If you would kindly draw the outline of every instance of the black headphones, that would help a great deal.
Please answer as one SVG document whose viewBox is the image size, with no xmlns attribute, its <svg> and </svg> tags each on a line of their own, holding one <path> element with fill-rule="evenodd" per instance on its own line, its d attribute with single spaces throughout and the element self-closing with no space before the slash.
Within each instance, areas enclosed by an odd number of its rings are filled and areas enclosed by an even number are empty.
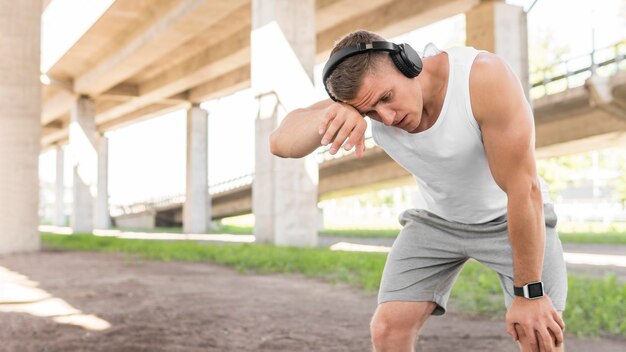
<svg viewBox="0 0 626 352">
<path fill-rule="evenodd" d="M 331 74 L 338 65 L 344 60 L 352 56 L 369 51 L 387 51 L 389 54 L 396 68 L 408 78 L 413 78 L 418 76 L 422 70 L 422 60 L 414 49 L 408 44 L 397 44 L 385 41 L 374 41 L 371 43 L 358 43 L 341 49 L 336 52 L 330 57 L 325 66 L 323 72 L 323 81 L 324 87 L 332 100 L 339 101 L 330 92 L 326 83 Z"/>
</svg>

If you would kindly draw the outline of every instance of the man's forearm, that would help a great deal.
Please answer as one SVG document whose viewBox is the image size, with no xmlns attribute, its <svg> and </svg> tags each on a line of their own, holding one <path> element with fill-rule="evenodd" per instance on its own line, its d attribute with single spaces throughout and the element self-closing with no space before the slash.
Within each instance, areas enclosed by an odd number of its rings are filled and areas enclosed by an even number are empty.
<svg viewBox="0 0 626 352">
<path fill-rule="evenodd" d="M 323 117 L 321 110 L 313 109 L 299 109 L 288 114 L 277 129 L 270 135 L 270 144 L 271 152 L 277 156 L 289 158 L 299 158 L 308 155 L 320 146 L 320 141 L 322 137 L 319 133 L 319 128 L 320 122 Z"/>
<path fill-rule="evenodd" d="M 543 213 L 543 204 L 540 191 L 535 189 L 531 194 L 521 195 L 509 195 L 508 202 L 508 227 L 513 256 L 514 270 L 514 282 L 516 286 L 521 286 L 529 282 L 540 281 L 543 265 L 545 238 L 545 225 Z"/>
</svg>

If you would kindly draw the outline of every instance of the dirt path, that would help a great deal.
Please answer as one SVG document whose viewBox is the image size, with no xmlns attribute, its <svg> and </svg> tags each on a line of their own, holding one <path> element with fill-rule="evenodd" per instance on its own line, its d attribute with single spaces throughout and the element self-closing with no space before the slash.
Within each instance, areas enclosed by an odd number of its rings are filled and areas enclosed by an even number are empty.
<svg viewBox="0 0 626 352">
<path fill-rule="evenodd" d="M 43 252 L 35 254 L 20 254 L 0 257 L 0 267 L 21 274 L 38 283 L 40 288 L 86 314 L 93 314 L 112 325 L 104 331 L 90 331 L 78 326 L 56 323 L 49 317 L 38 317 L 23 313 L 0 313 L 0 351 L 326 351 L 370 351 L 368 324 L 376 303 L 375 297 L 345 286 L 333 286 L 320 281 L 296 275 L 242 275 L 230 268 L 204 263 L 172 263 L 145 261 L 119 254 L 60 252 Z M 418 351 L 517 351 L 500 322 L 464 319 L 452 314 L 429 320 L 418 343 Z M 625 351 L 626 339 L 578 340 L 569 338 L 567 351 Z"/>
</svg>

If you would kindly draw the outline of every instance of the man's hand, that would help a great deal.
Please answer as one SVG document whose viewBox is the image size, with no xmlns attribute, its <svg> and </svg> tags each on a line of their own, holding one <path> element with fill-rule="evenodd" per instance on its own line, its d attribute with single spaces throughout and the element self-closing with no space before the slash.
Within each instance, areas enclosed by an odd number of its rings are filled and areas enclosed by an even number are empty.
<svg viewBox="0 0 626 352">
<path fill-rule="evenodd" d="M 326 146 L 332 141 L 330 152 L 333 156 L 337 152 L 342 145 L 346 151 L 356 147 L 356 155 L 359 159 L 363 154 L 365 149 L 364 140 L 364 136 L 367 124 L 363 116 L 355 109 L 348 105 L 340 103 L 334 103 L 327 107 L 324 117 L 320 124 L 319 134 L 323 136 L 321 141 L 321 145 Z"/>
<path fill-rule="evenodd" d="M 515 328 L 516 323 L 524 333 L 530 345 L 532 351 L 554 351 L 554 347 L 559 347 L 563 342 L 563 333 L 565 325 L 559 313 L 557 312 L 548 296 L 542 298 L 531 300 L 521 297 L 515 297 L 513 302 L 506 315 L 506 325 L 507 331 L 513 338 L 516 342 L 520 337 Z"/>
</svg>

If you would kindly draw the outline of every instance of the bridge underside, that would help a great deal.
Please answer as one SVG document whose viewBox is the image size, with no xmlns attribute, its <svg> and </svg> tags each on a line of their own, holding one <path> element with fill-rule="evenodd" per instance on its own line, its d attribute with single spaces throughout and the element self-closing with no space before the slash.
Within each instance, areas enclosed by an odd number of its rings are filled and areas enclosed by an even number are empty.
<svg viewBox="0 0 626 352">
<path fill-rule="evenodd" d="M 296 100 L 279 89 L 280 82 L 263 77 L 263 71 L 279 72 L 289 66 L 289 80 L 296 81 L 296 71 L 302 69 L 310 75 L 314 65 L 326 59 L 335 41 L 354 29 L 366 28 L 390 38 L 460 13 L 466 14 L 467 45 L 494 52 L 504 57 L 526 86 L 528 79 L 526 19 L 522 8 L 491 0 L 374 0 L 370 1 L 350 0 L 264 0 L 262 12 L 258 0 L 159 0 L 144 2 L 117 0 L 60 60 L 46 72 L 53 84 L 43 86 L 42 133 L 40 143 L 44 149 L 72 142 L 70 127 L 72 121 L 88 121 L 84 134 L 95 135 L 178 109 L 187 109 L 189 121 L 195 121 L 193 126 L 204 126 L 206 117 L 198 106 L 200 102 L 224 96 L 249 87 L 257 93 L 275 92 L 285 107 L 295 105 Z M 593 78 L 584 86 L 541 98 L 534 102 L 538 157 L 562 155 L 626 143 L 626 83 L 622 73 L 607 80 Z M 353 154 L 319 164 L 317 190 L 310 194 L 321 200 L 396 185 L 413 183 L 411 176 L 377 147 L 367 149 L 364 159 L 356 159 Z M 188 209 L 197 209 L 201 216 L 210 208 L 210 218 L 218 219 L 252 212 L 253 205 L 253 185 L 213 195 L 210 199 L 195 199 Z M 285 44 L 290 58 L 280 57 L 265 68 L 260 58 L 267 50 L 258 39 L 267 23 L 274 23 L 281 30 L 271 38 L 272 48 Z M 184 221 L 182 204 L 175 204 L 149 212 L 155 224 L 178 224 Z M 187 190 L 206 190 L 204 176 L 193 171 L 201 168 L 190 162 L 186 170 L 193 178 L 187 180 Z M 276 175 L 286 164 L 270 159 L 270 163 L 257 163 L 257 175 L 282 178 Z M 187 144 L 192 160 L 203 159 L 206 148 L 197 148 L 207 141 L 203 138 Z M 289 204 L 275 194 L 285 189 L 266 193 L 287 208 Z M 306 169 L 288 165 L 286 174 L 296 171 L 306 175 Z M 289 15 L 291 10 L 306 14 L 299 18 Z M 257 131 L 257 139 L 265 141 L 268 136 Z M 268 187 L 257 186 L 257 196 Z M 93 157 L 85 162 L 93 164 L 97 157 Z M 187 193 L 188 202 L 196 192 Z M 280 222 L 280 213 L 271 215 Z M 299 91 L 305 85 L 293 84 Z M 100 176 L 107 175 L 104 169 L 99 171 Z M 126 214 L 130 218 L 138 214 Z"/>
</svg>

